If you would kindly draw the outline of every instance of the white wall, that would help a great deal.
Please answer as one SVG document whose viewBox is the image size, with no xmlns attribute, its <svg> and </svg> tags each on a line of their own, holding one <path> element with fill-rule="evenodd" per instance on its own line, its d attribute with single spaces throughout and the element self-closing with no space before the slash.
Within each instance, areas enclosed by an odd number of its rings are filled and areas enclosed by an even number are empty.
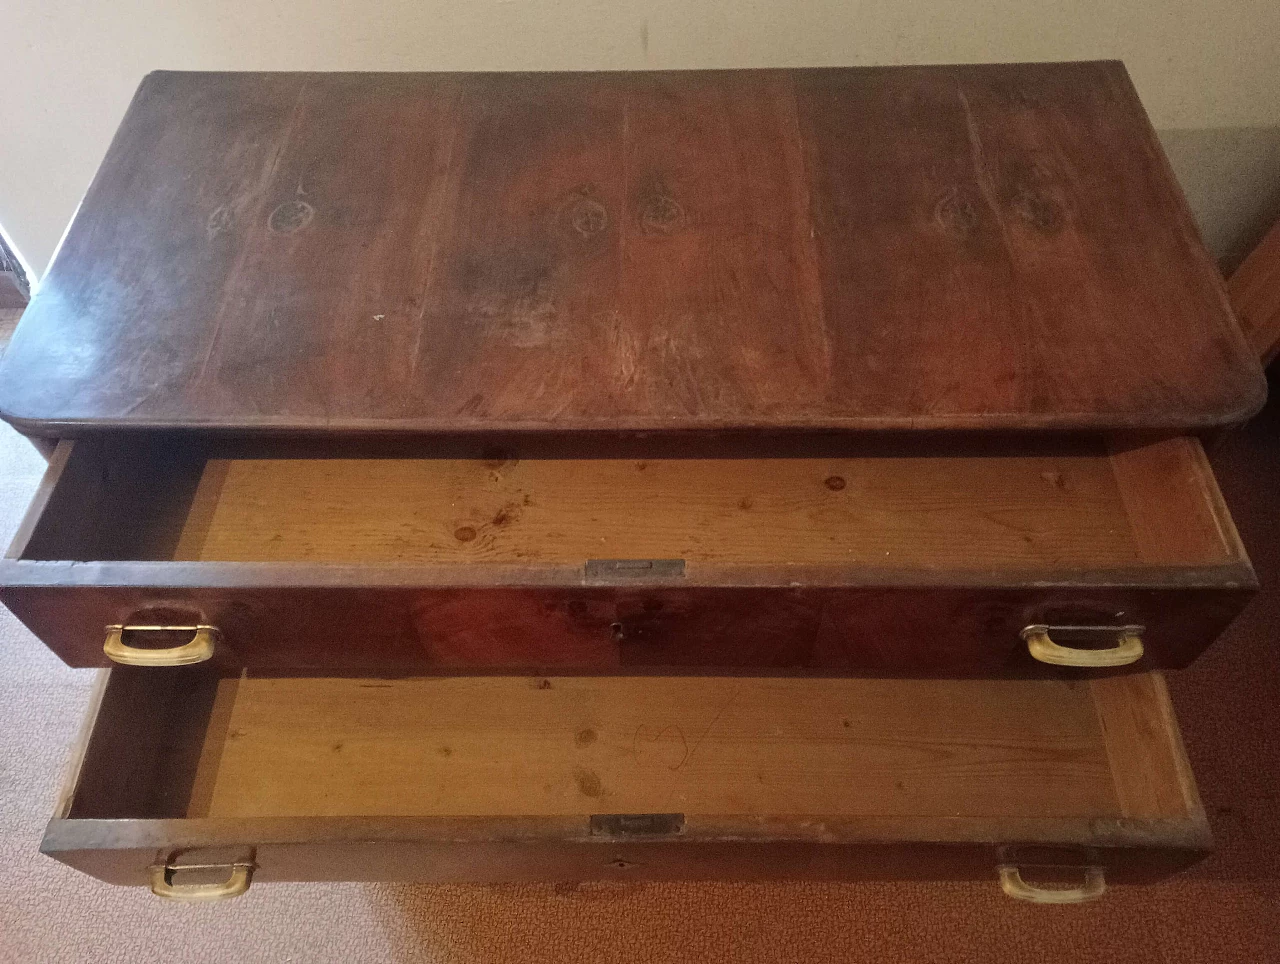
<svg viewBox="0 0 1280 964">
<path fill-rule="evenodd" d="M 717 0 L 363 0 L 172 0 L 0 0 L 0 220 L 37 272 L 42 272 L 140 78 L 151 69 L 538 69 L 817 65 L 1117 58 L 1124 59 L 1184 181 L 1203 180 L 1194 204 L 1208 238 L 1224 257 L 1273 202 L 1280 207 L 1280 0 Z M 1204 173 L 1225 171 L 1232 183 L 1224 196 Z M 1236 158 L 1249 170 L 1236 178 Z M 1214 132 L 1230 133 L 1232 148 Z"/>
</svg>

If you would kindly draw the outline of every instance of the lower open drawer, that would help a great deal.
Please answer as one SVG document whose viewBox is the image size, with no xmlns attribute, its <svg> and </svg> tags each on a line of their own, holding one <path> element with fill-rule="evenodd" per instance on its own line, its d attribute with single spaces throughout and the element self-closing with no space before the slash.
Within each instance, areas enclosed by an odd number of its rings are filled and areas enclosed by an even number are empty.
<svg viewBox="0 0 1280 964">
<path fill-rule="evenodd" d="M 1103 880 L 1144 881 L 1178 870 L 1207 852 L 1209 835 L 1161 675 L 1141 674 L 1086 680 L 970 680 L 560 677 L 406 678 L 263 676 L 222 677 L 205 667 L 154 669 L 120 667 L 105 673 L 81 755 L 62 804 L 43 841 L 44 852 L 95 877 L 192 900 L 234 895 L 253 883 L 282 880 L 540 881 L 793 877 L 838 878 L 989 878 L 1017 896 L 1078 900 L 1099 893 Z"/>
</svg>

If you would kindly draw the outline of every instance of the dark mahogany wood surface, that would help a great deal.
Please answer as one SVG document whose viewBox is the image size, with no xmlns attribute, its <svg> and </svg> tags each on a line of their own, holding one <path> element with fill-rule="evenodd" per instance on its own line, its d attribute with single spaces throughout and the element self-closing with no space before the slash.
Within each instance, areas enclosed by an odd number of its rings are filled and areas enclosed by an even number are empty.
<svg viewBox="0 0 1280 964">
<path fill-rule="evenodd" d="M 1205 572 L 1117 571 L 1055 579 L 1049 570 L 1000 576 L 1014 585 L 986 584 L 960 573 L 909 574 L 839 571 L 845 586 L 784 587 L 779 585 L 610 587 L 551 585 L 431 585 L 437 574 L 421 570 L 390 572 L 312 566 L 293 573 L 247 564 L 115 564 L 0 562 L 0 601 L 68 665 L 79 668 L 111 665 L 103 652 L 104 625 L 208 622 L 220 628 L 219 665 L 260 669 L 322 668 L 331 671 L 401 671 L 427 674 L 541 672 L 596 674 L 732 671 L 938 677 L 1023 676 L 1053 672 L 1031 658 L 1019 633 L 1027 624 L 1133 622 L 1145 625 L 1143 662 L 1132 669 L 1184 668 L 1217 638 L 1255 592 L 1238 566 Z"/>
<path fill-rule="evenodd" d="M 0 378 L 0 411 L 25 432 L 50 435 L 145 427 L 359 433 L 543 430 L 1190 428 L 1237 420 L 1260 407 L 1265 383 L 1122 64 L 1112 63 L 616 74 L 151 74 L 143 84 L 4 360 Z"/>
</svg>

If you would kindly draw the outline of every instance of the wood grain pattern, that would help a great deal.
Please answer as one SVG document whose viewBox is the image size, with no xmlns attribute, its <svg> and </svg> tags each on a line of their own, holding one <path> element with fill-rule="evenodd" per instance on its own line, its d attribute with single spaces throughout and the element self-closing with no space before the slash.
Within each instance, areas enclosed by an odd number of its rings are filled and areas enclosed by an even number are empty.
<svg viewBox="0 0 1280 964">
<path fill-rule="evenodd" d="M 1109 460 L 1099 449 L 1067 447 L 1062 456 L 939 458 L 921 456 L 845 459 L 763 459 L 529 460 L 494 462 L 430 459 L 241 459 L 208 461 L 174 547 L 161 558 L 210 561 L 583 564 L 587 559 L 682 559 L 691 565 L 738 564 L 920 566 L 967 569 L 988 566 L 1126 566 L 1141 558 Z M 1221 544 L 1191 547 L 1174 561 L 1202 564 L 1228 558 Z M 156 547 L 164 551 L 176 540 L 166 534 Z"/>
<path fill-rule="evenodd" d="M 220 719 L 216 704 L 218 677 L 208 665 L 190 668 L 161 668 L 150 674 L 125 673 L 109 678 L 90 711 L 95 723 L 87 737 L 75 781 L 75 796 L 66 805 L 74 810 L 76 799 L 92 801 L 91 808 L 96 813 L 148 812 L 160 817 L 180 817 L 186 815 L 204 741 L 200 738 L 210 726 L 216 727 Z"/>
<path fill-rule="evenodd" d="M 50 454 L 48 464 L 3 557 L 13 559 L 20 558 L 29 548 L 31 539 L 37 531 L 42 532 L 38 540 L 60 545 L 91 544 L 92 537 L 85 529 L 83 516 L 70 512 L 61 512 L 55 502 L 50 512 L 50 501 L 55 498 L 60 486 L 64 493 L 73 488 L 83 495 L 87 486 L 91 493 L 96 485 L 97 467 L 82 458 L 77 460 L 72 473 L 89 471 L 95 479 L 69 479 L 63 485 L 63 476 L 74 449 L 70 443 L 58 443 Z"/>
<path fill-rule="evenodd" d="M 1217 638 L 1255 592 L 1248 572 L 1233 568 L 1167 573 L 1148 570 L 1113 570 L 1067 580 L 1050 569 L 1000 573 L 985 580 L 971 573 L 842 571 L 834 575 L 853 588 L 819 585 L 789 589 L 776 585 L 785 572 L 766 586 L 649 586 L 645 587 L 429 585 L 442 576 L 431 571 L 308 567 L 266 569 L 225 564 L 161 571 L 132 566 L 55 565 L 23 573 L 43 585 L 5 587 L 2 599 L 11 612 L 71 667 L 105 666 L 104 625 L 130 622 L 211 623 L 222 631 L 219 657 L 228 665 L 268 669 L 317 668 L 346 671 L 633 673 L 733 671 L 941 676 L 1044 675 L 1047 667 L 1030 659 L 1019 632 L 1030 623 L 1087 624 L 1139 623 L 1146 626 L 1144 667 L 1185 667 Z"/>
<path fill-rule="evenodd" d="M 135 685 L 168 687 L 151 672 L 113 669 L 103 715 L 78 776 L 78 789 L 48 827 L 44 852 L 105 880 L 138 884 L 157 853 L 182 864 L 218 858 L 256 861 L 255 881 L 346 879 L 501 881 L 618 879 L 987 877 L 999 862 L 1102 865 L 1117 880 L 1143 880 L 1171 872 L 1202 856 L 1210 840 L 1193 784 L 1181 766 L 1177 731 L 1160 678 L 1139 673 L 1121 682 L 880 680 L 463 678 L 446 680 L 312 677 L 199 679 L 208 720 L 177 727 L 173 749 L 180 765 L 154 768 L 151 780 L 188 794 L 184 817 L 163 819 L 153 801 L 172 797 L 156 788 L 118 793 L 109 784 L 130 779 L 116 760 L 136 739 L 128 718 L 146 719 L 148 701 L 135 699 Z M 646 839 L 591 830 L 591 814 L 681 811 L 683 832 Z M 1152 792 L 1128 792 L 1138 770 Z M 1144 726 L 1114 727 L 1119 714 Z"/>
<path fill-rule="evenodd" d="M 1157 440 L 1114 437 L 1108 443 L 1110 465 L 1119 489 L 1137 552 L 1145 563 L 1175 563 L 1209 553 L 1248 564 L 1248 558 L 1223 499 L 1202 446 L 1194 439 L 1182 436 Z M 1185 479 L 1187 484 L 1175 484 L 1173 479 Z"/>
<path fill-rule="evenodd" d="M 713 677 L 641 678 L 507 677 L 406 678 L 248 675 L 220 678 L 204 670 L 146 671 L 116 668 L 103 700 L 65 817 L 267 817 L 342 816 L 564 817 L 608 813 L 682 813 L 699 826 L 757 818 L 996 817 L 1034 819 L 1072 815 L 1138 819 L 1185 818 L 1198 810 L 1162 682 L 1154 673 L 1099 680 L 858 680 Z M 175 713 L 138 768 L 119 765 L 137 752 L 140 721 L 185 700 L 195 707 Z M 1121 794 L 1136 759 L 1143 759 L 1146 794 Z"/>
<path fill-rule="evenodd" d="M 885 815 L 1020 816 L 1116 815 L 1120 813 L 1096 712 L 1089 697 L 1060 682 L 565 678 L 467 678 L 396 681 L 252 678 L 231 684 L 227 739 L 202 763 L 205 798 L 189 816 L 496 816 L 679 812 L 686 815 L 755 814 L 773 817 Z"/>
<path fill-rule="evenodd" d="M 1242 419 L 1262 404 L 1265 384 L 1122 65 L 1079 64 L 620 74 L 153 74 L 145 80 L 49 272 L 0 365 L 0 411 L 27 433 L 64 436 L 124 428 L 382 433 L 560 430 L 1195 428 Z"/>
<path fill-rule="evenodd" d="M 1157 674 L 1130 674 L 1089 681 L 1093 698 L 1110 756 L 1117 800 L 1127 816 L 1154 816 L 1180 817 L 1199 815 L 1203 819 L 1203 809 L 1177 727 L 1163 678 Z M 1133 759 L 1142 759 L 1142 765 L 1130 765 Z"/>
<path fill-rule="evenodd" d="M 1265 365 L 1270 363 L 1280 351 L 1280 222 L 1278 222 L 1230 277 L 1227 286 L 1231 306 L 1251 346 Z"/>
</svg>

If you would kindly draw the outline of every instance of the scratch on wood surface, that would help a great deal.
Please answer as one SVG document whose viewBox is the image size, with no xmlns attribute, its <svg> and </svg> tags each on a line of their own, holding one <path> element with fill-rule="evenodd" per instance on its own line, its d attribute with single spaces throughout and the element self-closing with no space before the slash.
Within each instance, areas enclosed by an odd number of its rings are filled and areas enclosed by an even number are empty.
<svg viewBox="0 0 1280 964">
<path fill-rule="evenodd" d="M 638 362 L 639 354 L 636 337 L 626 326 L 620 313 L 615 309 L 609 313 L 608 327 L 613 345 L 613 356 L 616 360 L 618 381 L 617 388 L 623 392 L 631 390 L 635 385 L 639 367 Z"/>
<path fill-rule="evenodd" d="M 737 699 L 741 691 L 741 686 L 737 685 L 733 690 L 728 698 L 719 708 L 709 724 L 695 741 L 685 758 L 680 765 L 682 767 L 689 762 L 719 720 Z"/>
<path fill-rule="evenodd" d="M 308 82 L 305 76 L 299 83 L 298 90 L 283 127 L 276 149 L 264 177 L 259 181 L 258 190 L 264 193 L 264 200 L 270 200 L 270 186 L 274 179 L 281 157 L 291 140 L 302 105 Z M 208 367 L 219 345 L 225 324 L 226 298 L 235 285 L 228 283 L 223 286 L 222 294 L 214 314 L 214 327 L 194 380 L 198 384 L 205 379 Z M 240 246 L 235 263 L 228 273 L 228 281 L 232 282 L 240 277 L 251 245 L 246 243 Z"/>
<path fill-rule="evenodd" d="M 675 748 L 678 740 L 680 759 L 674 763 L 661 763 L 667 770 L 676 771 L 683 767 L 690 756 L 690 747 L 681 727 L 675 724 L 665 725 L 650 736 L 650 727 L 642 723 L 637 726 L 633 735 L 632 746 L 632 757 L 638 763 L 642 763 L 641 744 L 661 746 L 665 737 L 672 737 L 672 747 Z"/>
<path fill-rule="evenodd" d="M 965 114 L 967 132 L 976 183 L 981 194 L 991 211 L 1000 233 L 1001 241 L 1008 259 L 1008 266 L 1011 272 L 1015 271 L 1016 261 L 1014 245 L 1000 207 L 996 193 L 994 179 L 988 166 L 978 125 L 969 101 L 962 88 L 957 87 L 957 92 Z"/>
<path fill-rule="evenodd" d="M 630 189 L 629 184 L 629 115 L 627 91 L 622 92 L 621 151 L 622 196 L 623 214 L 618 218 L 619 226 L 619 268 L 620 274 L 625 272 L 627 229 L 629 218 L 628 210 Z"/>
<path fill-rule="evenodd" d="M 285 123 L 281 138 L 271 162 L 266 178 L 267 184 L 273 180 L 281 157 L 291 138 L 297 118 L 301 111 L 301 106 L 307 86 L 307 80 L 304 76 L 299 85 L 298 91 Z"/>
<path fill-rule="evenodd" d="M 430 245 L 424 282 L 419 298 L 419 312 L 410 355 L 410 376 L 415 375 L 418 365 L 423 334 L 428 322 L 429 295 L 434 275 L 441 230 L 440 217 L 443 205 L 443 190 L 437 190 L 435 204 L 427 221 L 433 231 Z M 448 124 L 449 136 L 445 150 L 440 181 L 444 186 L 448 185 L 453 161 L 454 149 L 457 138 L 458 123 Z M 461 97 L 460 91 L 454 99 L 454 114 Z"/>
<path fill-rule="evenodd" d="M 963 89 L 958 88 L 957 92 L 965 115 L 967 135 L 976 182 L 980 192 L 1003 230 L 1004 226 L 990 173 L 986 161 L 981 137 L 971 105 Z"/>
<path fill-rule="evenodd" d="M 813 341 L 817 357 L 817 369 L 815 376 L 824 385 L 830 382 L 832 364 L 832 345 L 826 322 L 826 312 L 822 284 L 815 267 L 820 258 L 810 185 L 812 181 L 808 154 L 801 124 L 801 107 L 795 79 L 793 75 L 787 79 L 790 98 L 791 116 L 799 166 L 794 175 L 794 180 L 801 195 L 799 207 L 808 226 L 806 254 L 809 259 L 803 263 L 811 277 L 797 288 L 797 297 L 807 302 L 812 313 L 813 327 L 805 329 Z M 803 224 L 800 237 L 804 237 Z"/>
</svg>

